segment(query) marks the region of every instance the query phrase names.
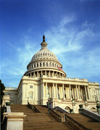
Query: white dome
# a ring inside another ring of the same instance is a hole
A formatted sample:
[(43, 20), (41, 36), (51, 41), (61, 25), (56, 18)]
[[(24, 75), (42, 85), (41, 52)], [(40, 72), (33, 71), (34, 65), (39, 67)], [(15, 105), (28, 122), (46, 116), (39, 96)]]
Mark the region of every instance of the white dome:
[(58, 60), (54, 53), (53, 53), (46, 48), (43, 48), (39, 51), (33, 56), (31, 61), (42, 59), (47, 59)]
[(45, 70), (46, 72), (46, 74), (49, 75), (48, 72), (49, 70), (51, 74), (52, 73), (55, 73), (56, 76), (56, 72), (61, 78), (62, 76), (66, 77), (66, 74), (62, 69), (63, 66), (62, 65), (58, 60), (55, 54), (48, 50), (47, 47), (47, 43), (45, 41), (45, 36), (43, 36), (43, 42), (41, 44), (41, 48), (38, 52), (34, 54), (30, 62), (27, 66), (27, 73), (26, 71), (25, 75), (33, 75), (35, 76), (36, 74), (36, 77), (40, 75), (39, 74), (41, 75), (44, 74)]

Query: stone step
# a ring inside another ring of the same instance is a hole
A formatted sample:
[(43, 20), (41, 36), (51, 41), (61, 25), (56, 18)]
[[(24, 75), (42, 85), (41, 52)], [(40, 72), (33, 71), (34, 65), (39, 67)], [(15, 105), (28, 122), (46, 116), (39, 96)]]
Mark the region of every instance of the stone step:
[(48, 113), (48, 108), (46, 106), (36, 105), (34, 106), (42, 113)]
[(49, 123), (51, 122), (45, 123), (41, 122), (43, 123), (34, 123), (36, 124), (31, 123), (27, 124), (29, 123), (25, 124), (24, 125), (24, 130), (28, 129), (26, 130), (31, 129), (56, 129), (63, 130), (61, 129), (67, 130), (65, 129), (70, 130), (69, 127), (70, 126), (67, 126), (63, 123), (58, 123), (60, 122), (54, 123)]
[(67, 128), (38, 128), (34, 127), (36, 128), (25, 128), (22, 130), (76, 130), (72, 128), (70, 129), (66, 127)]

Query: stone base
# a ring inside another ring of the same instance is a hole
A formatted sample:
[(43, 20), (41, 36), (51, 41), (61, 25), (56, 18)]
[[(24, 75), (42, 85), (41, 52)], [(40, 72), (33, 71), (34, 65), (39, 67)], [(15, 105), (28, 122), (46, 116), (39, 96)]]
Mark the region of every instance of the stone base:
[(23, 119), (26, 115), (23, 114), (25, 113), (17, 113), (14, 112), (10, 113), (4, 113), (4, 116), (8, 117), (7, 118), (7, 130), (23, 130)]

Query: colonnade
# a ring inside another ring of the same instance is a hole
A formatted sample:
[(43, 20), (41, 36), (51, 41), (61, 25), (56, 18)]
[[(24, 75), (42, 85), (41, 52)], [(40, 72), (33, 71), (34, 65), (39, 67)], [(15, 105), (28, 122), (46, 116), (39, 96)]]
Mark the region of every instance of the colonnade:
[(46, 70), (44, 71), (40, 71), (32, 72), (28, 74), (26, 74), (30, 77), (41, 77), (41, 75), (45, 75), (49, 77), (55, 76), (58, 77), (63, 78), (61, 77), (66, 77), (66, 75), (62, 72), (52, 71)]
[(81, 85), (83, 86), (77, 85), (66, 84), (62, 84), (52, 83), (53, 84), (49, 83), (42, 83), (41, 86), (41, 98), (56, 98), (66, 100), (64, 99), (69, 100), (73, 100), (71, 99), (80, 100), (89, 100), (89, 95), (88, 86), (85, 86)]

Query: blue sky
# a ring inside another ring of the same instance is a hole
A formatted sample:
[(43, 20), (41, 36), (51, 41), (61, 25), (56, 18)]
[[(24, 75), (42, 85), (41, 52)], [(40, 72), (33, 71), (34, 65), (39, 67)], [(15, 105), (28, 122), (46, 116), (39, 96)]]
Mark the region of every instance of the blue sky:
[(0, 58), (0, 78), (6, 87), (18, 87), (20, 80), (27, 69), (26, 68), (32, 57), (36, 52), (40, 50), (41, 46), (40, 45), (42, 41), (42, 36), (45, 35), (48, 45), (48, 49), (54, 53), (63, 66), (63, 70), (67, 73), (67, 77), (80, 78), (84, 78), (88, 80), (88, 81), (97, 82), (100, 84), (100, 0), (0, 0)]

